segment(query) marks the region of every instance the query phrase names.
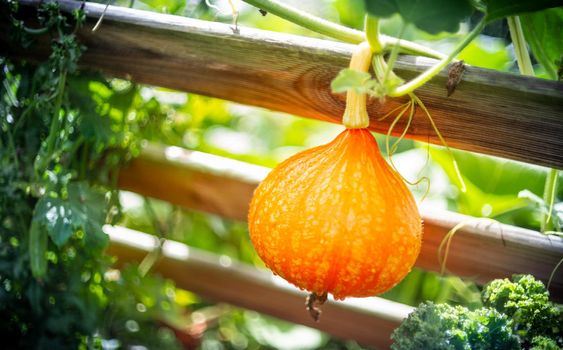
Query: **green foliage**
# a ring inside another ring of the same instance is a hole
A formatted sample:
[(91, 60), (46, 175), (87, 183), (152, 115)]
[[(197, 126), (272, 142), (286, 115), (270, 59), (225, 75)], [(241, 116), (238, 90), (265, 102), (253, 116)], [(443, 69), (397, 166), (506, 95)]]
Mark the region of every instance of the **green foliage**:
[(122, 348), (127, 349), (141, 345), (149, 349), (168, 349), (172, 350), (181, 349), (180, 345), (171, 330), (161, 325), (169, 319), (180, 317), (180, 312), (175, 301), (175, 285), (170, 281), (165, 281), (158, 277), (149, 275), (143, 276), (139, 273), (137, 266), (129, 265), (119, 270), (110, 270), (109, 274), (116, 276), (112, 280), (106, 283), (107, 294), (108, 298), (103, 321), (99, 323), (98, 331), (103, 339), (112, 339)]
[(331, 84), (331, 88), (334, 93), (338, 93), (345, 92), (351, 89), (359, 93), (367, 93), (371, 87), (372, 88), (375, 81), (371, 79), (371, 75), (367, 72), (363, 72), (356, 70), (347, 68), (340, 71), (336, 77), (332, 80)]
[(334, 6), (337, 11), (339, 15), (340, 22), (345, 25), (350, 27), (354, 27), (358, 29), (362, 30), (364, 20), (365, 6), (364, 0), (334, 0)]
[(479, 37), (474, 40), (458, 55), (458, 59), (462, 60), (469, 65), (501, 71), (507, 71), (513, 60), (506, 48), (506, 44), (503, 39), (488, 37)]
[(389, 91), (403, 83), (403, 80), (394, 75), (387, 78), (384, 83), (372, 78), (370, 74), (366, 72), (363, 72), (353, 69), (346, 68), (341, 70), (331, 83), (331, 88), (333, 93), (338, 93), (345, 92), (349, 90), (353, 90), (359, 93), (364, 93), (374, 97), (385, 97)]
[(524, 0), (482, 0), (486, 7), (487, 20), (491, 21), (505, 17), (517, 15), (530, 12), (538, 11), (554, 7), (561, 6), (561, 2), (557, 0), (538, 0), (534, 1)]
[[(491, 217), (505, 223), (532, 228), (539, 229), (542, 213), (547, 212), (548, 206), (541, 197), (543, 192), (547, 174), (546, 168), (494, 157), (488, 157), (458, 150), (453, 151), (467, 189), (466, 193), (461, 191), (462, 187), (456, 176), (454, 166), (448, 153), (444, 150), (433, 147), (430, 152), (433, 160), (439, 164), (455, 187), (456, 191), (450, 194), (456, 205), (453, 209), (465, 214), (478, 217)], [(556, 230), (560, 230), (559, 208), (555, 208), (551, 219), (555, 225)], [(562, 188), (556, 194), (559, 198), (563, 193)]]
[(535, 345), (534, 349), (558, 349), (563, 340), (561, 329), (563, 322), (561, 313), (557, 306), (549, 300), (549, 295), (543, 283), (528, 275), (515, 275), (512, 280), (493, 280), (482, 292), (483, 306), (472, 311), (465, 307), (423, 302), (392, 334), (393, 343), (392, 348), (396, 350), (417, 349), (433, 349), (437, 350), (450, 349), (529, 349)]
[(529, 350), (559, 350), (561, 349), (557, 344), (555, 341), (550, 338), (542, 336), (537, 336), (532, 339), (532, 346)]
[(382, 297), (402, 303), (414, 306), (428, 300), (437, 303), (447, 303), (455, 305), (463, 305), (472, 308), (476, 308), (482, 306), (480, 298), (480, 292), (477, 286), (471, 281), (464, 281), (460, 278), (456, 276), (441, 276), (436, 273), (414, 268), (399, 284), (389, 291), (383, 294)]
[[(9, 315), (0, 325), (0, 337), (17, 348), (54, 349), (101, 348), (102, 336), (113, 342), (128, 344), (149, 344), (154, 348), (178, 348), (174, 337), (158, 337), (162, 333), (155, 319), (145, 323), (141, 312), (120, 312), (126, 304), (123, 296), (132, 290), (131, 283), (139, 279), (138, 274), (126, 273), (113, 281), (105, 277), (112, 260), (104, 253), (108, 239), (101, 226), (119, 217), (119, 208), (115, 189), (105, 187), (116, 180), (114, 168), (124, 162), (137, 148), (138, 140), (131, 137), (148, 114), (142, 108), (136, 115), (139, 119), (127, 119), (132, 106), (141, 104), (138, 89), (114, 89), (98, 76), (76, 77), (77, 62), (83, 49), (76, 40), (74, 32), (85, 16), (78, 10), (70, 19), (60, 13), (56, 4), (49, 1), (38, 9), (38, 29), (31, 30), (19, 17), (17, 2), (1, 1), (0, 6), (2, 19), (11, 24), (9, 28), (12, 45), (33, 48), (36, 34), (51, 33), (51, 53), (48, 60), (37, 65), (0, 58), (0, 191), (0, 314)], [(105, 317), (119, 313), (130, 324), (145, 325), (142, 332), (124, 331), (122, 319)], [(138, 288), (143, 300), (165, 296), (165, 290)], [(171, 287), (160, 279), (153, 279), (153, 285)], [(146, 307), (144, 311), (162, 307), (162, 303)]]
[(435, 304), (431, 302), (424, 302), (392, 333), (393, 344), (391, 348), (395, 350), (420, 349), (438, 350), (487, 349), (519, 349), (518, 339), (513, 334), (507, 317), (492, 309), (484, 308), (473, 311), (461, 306), (451, 306), (447, 304)]
[(106, 222), (105, 198), (104, 194), (96, 191), (83, 182), (74, 182), (69, 184), (66, 189), (67, 198), (52, 197), (47, 194), (41, 197), (37, 203), (34, 212), (33, 223), (37, 225), (39, 230), (45, 230), (54, 243), (59, 247), (63, 246), (74, 233), (80, 230), (88, 233), (85, 237), (85, 243), (94, 249), (104, 248), (107, 243), (107, 235), (102, 232), (102, 227)]
[(138, 0), (158, 12), (174, 14), (180, 14), (184, 9), (186, 5), (186, 0)]
[(561, 35), (563, 31), (563, 8), (559, 7), (538, 12), (525, 14), (520, 17), (526, 40), (530, 47), (534, 57), (539, 62), (549, 78), (555, 80), (560, 79), (558, 72), (562, 64), (563, 50)]
[(549, 294), (542, 282), (535, 280), (531, 275), (514, 275), (511, 281), (507, 279), (492, 281), (484, 290), (482, 296), (484, 305), (491, 307), (505, 314), (512, 319), (512, 326), (515, 332), (520, 338), (523, 344), (527, 345), (531, 343), (534, 337), (539, 336), (549, 337), (560, 345), (563, 345), (563, 337), (561, 336), (563, 329), (563, 316), (557, 306), (549, 300)]
[(401, 0), (385, 1), (387, 0), (365, 0), (365, 3), (367, 12), (375, 16), (385, 18), (397, 13), (401, 15), (405, 22), (413, 24), (424, 31), (434, 34), (444, 31), (451, 32), (457, 32), (459, 29), (459, 23), (470, 16), (474, 10), (471, 1), (467, 0), (454, 1), (446, 0), (425, 0), (421, 1)]

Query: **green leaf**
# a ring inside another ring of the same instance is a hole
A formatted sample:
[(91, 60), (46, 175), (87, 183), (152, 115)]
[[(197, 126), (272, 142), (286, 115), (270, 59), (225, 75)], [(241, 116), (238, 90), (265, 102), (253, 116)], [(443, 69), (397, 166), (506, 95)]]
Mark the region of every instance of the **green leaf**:
[(108, 241), (108, 236), (103, 232), (102, 227), (106, 222), (106, 211), (105, 198), (104, 194), (94, 190), (86, 182), (75, 182), (68, 185), (68, 199), (74, 211), (73, 220), (75, 220), (76, 228), (84, 230), (85, 234), (85, 241), (88, 246), (99, 248), (104, 247)]
[(86, 244), (96, 247), (104, 247), (107, 243), (107, 235), (102, 231), (102, 227), (105, 223), (106, 214), (105, 207), (105, 199), (104, 195), (91, 189), (86, 183), (78, 182), (68, 184), (68, 198), (64, 199), (53, 197), (45, 196), (40, 199), (36, 206), (33, 221), (37, 229), (41, 231), (44, 229), (55, 244), (60, 247), (65, 244), (72, 235), (78, 230), (84, 230)]
[(479, 67), (493, 69), (502, 71), (506, 71), (512, 62), (512, 59), (509, 55), (508, 50), (506, 50), (504, 39), (481, 36), (472, 41), (468, 46), (466, 46), (458, 56), (459, 59), (464, 60), (468, 65)]
[(348, 68), (341, 70), (334, 80), (331, 83), (331, 88), (334, 93), (338, 93), (345, 92), (352, 89), (360, 93), (366, 93), (368, 89), (371, 76), (369, 73), (356, 70)]
[(46, 231), (42, 229), (38, 221), (32, 219), (32, 221), (29, 233), (29, 246), (30, 264), (32, 275), (36, 278), (41, 278), (46, 275), (47, 267), (47, 259), (46, 255), (47, 247), (47, 235)]
[(358, 29), (362, 30), (364, 21), (365, 13), (365, 7), (364, 0), (335, 0), (333, 5), (337, 12), (341, 24)]
[(457, 150), (453, 151), (463, 178), (467, 188), (465, 193), (460, 191), (461, 186), (457, 180), (455, 170), (451, 158), (445, 150), (432, 147), (431, 152), (432, 159), (439, 164), (459, 191), (457, 198), (458, 210), (463, 213), (474, 216), (498, 217), (510, 212), (515, 215), (505, 218), (512, 220), (522, 220), (516, 216), (518, 210), (528, 207), (528, 212), (536, 209), (529, 206), (531, 200), (518, 196), (522, 191), (527, 190), (537, 195), (542, 195), (547, 169), (540, 167), (498, 158), (484, 156)]
[(104, 85), (97, 82), (93, 82), (85, 78), (81, 78), (71, 77), (68, 82), (70, 87), (69, 92), (69, 99), (73, 104), (82, 106), (78, 122), (80, 133), (87, 141), (96, 141), (103, 144), (108, 144), (115, 133), (112, 129), (111, 120), (106, 111), (102, 107), (111, 96), (111, 91)]
[[(484, 0), (487, 10), (487, 20), (491, 21), (505, 17), (522, 14), (524, 13), (538, 11), (549, 8), (561, 6), (561, 0), (533, 0), (535, 1), (527, 0)], [(559, 32), (555, 34), (561, 34)]]
[(108, 144), (110, 140), (114, 133), (111, 128), (111, 123), (110, 119), (106, 116), (102, 116), (94, 112), (90, 113), (84, 111), (81, 115), (80, 126), (80, 130), (83, 136), (88, 140), (95, 140), (104, 144)]
[(554, 80), (558, 79), (558, 68), (563, 56), (563, 40), (561, 36), (563, 32), (563, 8), (554, 8), (538, 12), (523, 15), (520, 17), (525, 37), (535, 58), (543, 67), (550, 78)]
[(71, 222), (73, 213), (70, 204), (58, 198), (43, 196), (38, 202), (36, 206), (33, 221), (42, 224), (55, 244), (60, 247), (70, 238), (73, 232), (73, 223)]
[(155, 10), (163, 13), (178, 14), (185, 8), (186, 4), (186, 0), (139, 0), (143, 3)]
[(400, 14), (404, 21), (413, 24), (420, 29), (429, 33), (434, 34), (445, 31), (448, 32), (457, 32), (459, 29), (459, 23), (473, 13), (474, 9), (471, 1), (467, 0), (459, 0), (455, 1), (447, 0), (420, 0), (416, 1), (408, 0), (365, 0), (366, 9), (368, 13), (378, 17), (389, 17), (396, 13)]

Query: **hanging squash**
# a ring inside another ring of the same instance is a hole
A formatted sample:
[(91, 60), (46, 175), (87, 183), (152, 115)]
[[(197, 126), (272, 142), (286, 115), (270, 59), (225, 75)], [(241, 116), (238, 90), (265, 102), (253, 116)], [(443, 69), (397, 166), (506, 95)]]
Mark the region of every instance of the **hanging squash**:
[[(248, 221), (251, 239), (258, 254), (272, 271), (298, 287), (308, 291), (322, 303), (329, 292), (337, 299), (372, 296), (385, 292), (401, 281), (414, 265), (420, 250), (422, 237), (422, 223), (414, 198), (398, 173), (391, 168), (383, 158), (374, 137), (366, 128), (369, 122), (367, 115), (365, 95), (349, 92), (347, 99), (347, 108), (343, 121), (347, 128), (330, 143), (301, 152), (288, 159), (273, 169), (256, 190), (250, 206)], [(358, 66), (358, 57), (364, 55), (362, 59), (370, 63), (365, 46), (355, 54), (351, 64)], [(367, 69), (364, 64), (360, 69)]]

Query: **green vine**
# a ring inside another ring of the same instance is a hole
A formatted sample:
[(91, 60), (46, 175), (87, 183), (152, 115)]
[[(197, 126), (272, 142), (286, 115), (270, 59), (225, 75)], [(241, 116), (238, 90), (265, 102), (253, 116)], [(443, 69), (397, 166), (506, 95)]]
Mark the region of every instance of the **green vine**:
[[(514, 48), (516, 59), (520, 73), (523, 75), (534, 76), (534, 72), (520, 20), (519, 16), (512, 16), (507, 18), (510, 33)], [(555, 203), (557, 186), (559, 171), (556, 169), (550, 169), (547, 175), (543, 195), (543, 205), (546, 209), (542, 211), (540, 225), (540, 231), (546, 233), (561, 234), (552, 230), (555, 228), (553, 213), (553, 208)]]
[[(305, 12), (276, 0), (242, 0), (245, 2), (258, 8), (315, 32), (349, 43), (358, 44), (366, 40), (365, 32), (356, 30), (328, 21)], [(413, 42), (402, 40), (400, 43), (401, 52), (409, 54), (431, 57), (432, 58), (442, 58), (445, 56), (439, 52)], [(399, 39), (384, 35), (380, 35), (380, 39), (383, 50), (389, 50), (395, 45), (399, 43)]]
[[(559, 173), (558, 169), (550, 169), (547, 175), (544, 190), (543, 197), (543, 201), (548, 212), (543, 212), (540, 225), (540, 230), (545, 233), (548, 232), (553, 231), (555, 227), (554, 221), (553, 210), (555, 202)], [(560, 234), (561, 233), (553, 232), (556, 234)]]
[(365, 20), (365, 32), (366, 38), (374, 54), (379, 54), (383, 52), (383, 45), (380, 39), (380, 31), (379, 27), (380, 25), (379, 18), (370, 15), (366, 15)]
[(511, 37), (514, 47), (517, 62), (521, 75), (534, 76), (534, 71), (528, 51), (526, 45), (526, 41), (523, 32), (519, 17), (517, 16), (512, 16), (507, 18), (507, 20)]
[(416, 78), (401, 86), (397, 87), (391, 91), (390, 90), (389, 96), (394, 97), (402, 96), (412, 92), (423, 85), (444, 69), (473, 39), (479, 35), (483, 29), (486, 23), (485, 18), (478, 23), (478, 24), (461, 42), (457, 44), (455, 48), (448, 55), (433, 66), (421, 74)]

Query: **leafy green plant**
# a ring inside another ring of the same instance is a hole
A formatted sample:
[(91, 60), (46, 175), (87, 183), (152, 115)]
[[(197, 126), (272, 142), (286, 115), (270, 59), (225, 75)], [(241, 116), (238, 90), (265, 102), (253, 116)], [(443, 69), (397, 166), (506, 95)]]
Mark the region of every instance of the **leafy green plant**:
[(534, 337), (532, 340), (532, 344), (533, 346), (529, 349), (532, 350), (557, 350), (561, 349), (557, 344), (555, 341), (550, 338), (541, 336), (537, 336), (539, 337)]
[(536, 280), (530, 275), (514, 275), (512, 280), (505, 279), (493, 281), (485, 287), (482, 296), (484, 305), (495, 309), (512, 319), (512, 326), (514, 331), (520, 338), (524, 346), (529, 346), (533, 341), (536, 336), (548, 337), (563, 347), (563, 337), (561, 336), (563, 328), (563, 316), (558, 306), (549, 300), (549, 294), (542, 282)]
[(420, 305), (402, 324), (392, 335), (394, 342), (392, 348), (396, 350), (405, 349), (429, 349), (433, 350), (458, 349), (520, 349), (517, 337), (512, 332), (508, 317), (493, 309), (483, 308), (471, 311), (464, 307), (458, 306), (454, 307), (447, 304), (435, 304), (431, 302), (427, 302)]
[(447, 304), (422, 303), (394, 332), (392, 336), (394, 342), (392, 348), (396, 350), (421, 349), (540, 349), (559, 348), (563, 340), (560, 334), (563, 323), (562, 315), (557, 305), (550, 301), (548, 292), (542, 282), (536, 280), (530, 275), (515, 275), (512, 280), (495, 280), (486, 286), (482, 293), (483, 307), (473, 310), (460, 306), (453, 307)]
[[(113, 260), (104, 254), (109, 239), (102, 229), (104, 224), (114, 222), (121, 214), (116, 190), (111, 186), (116, 180), (115, 168), (128, 159), (138, 147), (139, 140), (131, 137), (146, 115), (140, 112), (135, 122), (127, 120), (130, 108), (138, 101), (139, 93), (132, 87), (122, 89), (114, 88), (102, 78), (95, 76), (77, 76), (77, 62), (84, 49), (77, 41), (74, 33), (84, 20), (83, 11), (75, 11), (70, 18), (60, 13), (56, 3), (47, 3), (38, 8), (38, 29), (32, 29), (21, 19), (17, 2), (1, 1), (1, 18), (8, 23), (13, 47), (19, 50), (33, 48), (38, 36), (51, 33), (51, 54), (47, 60), (38, 64), (0, 58), (0, 72), (3, 83), (0, 92), (0, 313), (10, 316), (0, 325), (1, 337), (19, 348), (56, 349), (100, 348), (107, 341), (119, 344), (149, 344), (158, 348), (178, 348), (175, 337), (158, 336), (160, 327), (154, 318), (147, 321), (145, 315), (152, 315), (163, 304), (145, 305), (143, 312), (126, 309), (126, 296), (134, 282), (141, 278), (136, 270), (126, 272), (109, 281), (106, 274)], [(168, 304), (172, 302), (163, 289), (143, 289), (137, 298), (144, 300), (164, 298)], [(166, 286), (162, 279), (153, 279), (153, 285)], [(106, 315), (120, 315), (109, 319)]]

